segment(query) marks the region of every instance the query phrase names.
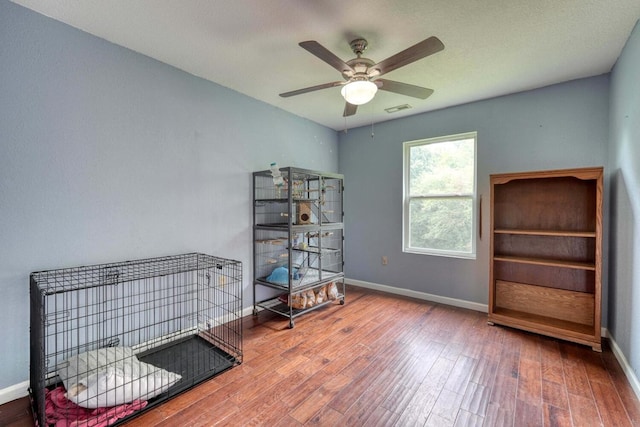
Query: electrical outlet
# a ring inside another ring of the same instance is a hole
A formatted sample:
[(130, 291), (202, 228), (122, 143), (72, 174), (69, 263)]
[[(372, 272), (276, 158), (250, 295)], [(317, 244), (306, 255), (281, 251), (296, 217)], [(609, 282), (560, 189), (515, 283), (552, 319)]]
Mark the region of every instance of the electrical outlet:
[(382, 255), (381, 260), (382, 265), (387, 265), (388, 263), (388, 258), (387, 256), (383, 256)]

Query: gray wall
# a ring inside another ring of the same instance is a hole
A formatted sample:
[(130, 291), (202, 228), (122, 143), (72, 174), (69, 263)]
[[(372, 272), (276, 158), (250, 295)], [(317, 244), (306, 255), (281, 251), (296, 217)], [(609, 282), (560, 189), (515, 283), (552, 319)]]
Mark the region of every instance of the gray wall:
[(199, 251), (243, 261), (245, 307), (251, 304), (251, 171), (267, 169), (270, 162), (319, 170), (338, 171), (336, 132), (82, 32), (6, 1), (0, 1), (0, 326), (2, 361), (0, 365), (0, 389), (28, 380), (29, 340), (29, 312), (28, 279), (31, 271)]
[[(608, 75), (565, 83), (527, 92), (464, 105), (375, 125), (373, 138), (370, 125), (340, 134), (339, 155), (340, 169), (345, 175), (346, 274), (349, 278), (484, 304), (488, 301), (489, 208), (490, 204), (489, 175), (495, 173), (593, 166), (605, 166), (607, 161), (608, 115)], [(477, 260), (469, 260), (403, 253), (402, 248), (402, 142), (459, 133), (478, 131), (477, 162), (478, 194), (482, 195), (482, 239), (477, 243)], [(388, 255), (388, 266), (381, 265), (380, 258)], [(606, 311), (606, 283), (603, 303)]]
[(611, 219), (610, 270), (610, 291), (609, 330), (637, 377), (640, 372), (640, 295), (640, 86), (637, 79), (640, 74), (640, 20), (636, 25), (611, 74), (610, 141), (610, 162), (611, 184), (610, 199)]

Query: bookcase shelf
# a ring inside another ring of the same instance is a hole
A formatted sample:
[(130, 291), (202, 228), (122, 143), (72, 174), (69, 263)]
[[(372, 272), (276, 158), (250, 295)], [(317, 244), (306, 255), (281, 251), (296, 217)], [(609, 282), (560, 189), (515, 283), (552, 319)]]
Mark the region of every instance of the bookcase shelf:
[(575, 231), (553, 230), (543, 230), (521, 229), (498, 229), (494, 230), (495, 234), (528, 235), (537, 236), (547, 236), (570, 237), (574, 237), (595, 238), (596, 236), (595, 231)]
[(494, 255), (494, 261), (500, 261), (517, 263), (558, 267), (578, 269), (589, 270), (595, 270), (595, 264), (587, 263), (582, 263), (553, 259), (533, 258), (506, 256)]

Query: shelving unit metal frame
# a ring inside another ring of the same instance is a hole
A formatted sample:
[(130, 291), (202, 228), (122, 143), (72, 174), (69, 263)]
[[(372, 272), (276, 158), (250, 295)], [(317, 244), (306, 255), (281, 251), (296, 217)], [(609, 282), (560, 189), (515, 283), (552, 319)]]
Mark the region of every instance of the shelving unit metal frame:
[[(338, 300), (341, 305), (345, 303), (344, 264), (343, 202), (344, 186), (344, 175), (283, 166), (280, 170), (286, 184), (278, 188), (273, 182), (272, 172), (268, 170), (253, 172), (253, 242), (254, 246), (253, 273), (253, 294), (254, 316), (263, 308), (288, 318), (290, 329), (295, 326), (294, 318)], [(333, 282), (339, 291), (336, 299), (329, 299), (309, 307), (299, 309), (293, 308), (291, 303), (293, 295), (325, 286)], [(286, 266), (289, 274), (286, 283), (268, 281), (266, 273), (277, 266)], [(258, 300), (256, 290), (260, 287), (276, 291), (276, 295)], [(329, 194), (329, 202), (334, 209), (329, 210), (323, 206)], [(328, 261), (332, 256), (338, 259), (332, 263)], [(302, 259), (302, 263), (296, 264), (294, 258)], [(288, 303), (281, 301), (283, 296), (287, 297)]]

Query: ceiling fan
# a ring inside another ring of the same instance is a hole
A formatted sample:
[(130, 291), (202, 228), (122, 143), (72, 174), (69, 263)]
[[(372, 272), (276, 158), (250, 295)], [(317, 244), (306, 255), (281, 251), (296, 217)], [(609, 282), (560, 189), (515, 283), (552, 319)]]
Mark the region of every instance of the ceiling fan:
[(289, 97), (327, 88), (342, 86), (341, 92), (346, 102), (343, 116), (350, 116), (356, 114), (357, 106), (369, 102), (374, 96), (378, 89), (421, 99), (425, 99), (433, 93), (432, 89), (381, 78), (382, 75), (443, 50), (445, 45), (437, 37), (432, 36), (382, 61), (375, 63), (370, 59), (361, 56), (369, 44), (364, 38), (355, 39), (350, 43), (350, 47), (357, 57), (345, 62), (316, 41), (306, 41), (299, 43), (299, 45), (340, 72), (345, 81), (336, 81), (296, 90), (279, 94), (282, 97)]

